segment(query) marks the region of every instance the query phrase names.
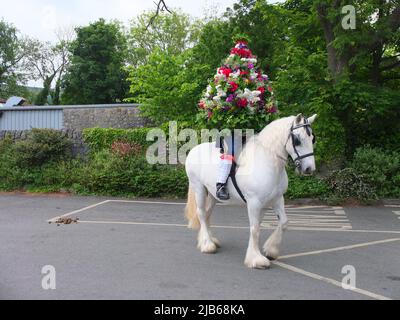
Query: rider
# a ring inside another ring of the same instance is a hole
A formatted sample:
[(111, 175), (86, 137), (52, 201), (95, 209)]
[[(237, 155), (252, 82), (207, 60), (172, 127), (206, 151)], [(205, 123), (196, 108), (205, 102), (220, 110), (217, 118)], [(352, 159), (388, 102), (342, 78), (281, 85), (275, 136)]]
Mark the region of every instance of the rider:
[(234, 158), (238, 153), (234, 151), (239, 140), (232, 132), (233, 129), (263, 127), (271, 120), (269, 116), (277, 111), (272, 89), (269, 83), (268, 76), (264, 74), (256, 67), (257, 63), (257, 59), (252, 53), (248, 46), (249, 41), (247, 36), (243, 35), (239, 35), (234, 38), (236, 44), (222, 66), (218, 68), (217, 73), (208, 86), (206, 92), (200, 102), (199, 107), (202, 111), (208, 120), (208, 124), (221, 129), (229, 128), (231, 134), (224, 137), (224, 142), (221, 146), (221, 155), (218, 167), (218, 171), (216, 189), (216, 195), (219, 200), (228, 200), (230, 197), (226, 185), (232, 169)]

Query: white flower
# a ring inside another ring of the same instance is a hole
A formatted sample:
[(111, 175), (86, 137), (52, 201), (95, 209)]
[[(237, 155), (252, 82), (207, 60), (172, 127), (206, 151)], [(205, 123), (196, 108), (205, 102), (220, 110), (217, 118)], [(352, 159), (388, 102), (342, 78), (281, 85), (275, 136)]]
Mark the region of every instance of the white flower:
[(221, 101), (221, 97), (217, 95), (218, 96), (213, 97), (213, 100), (216, 102), (220, 102)]
[(225, 79), (225, 75), (223, 74), (219, 74), (219, 73), (215, 75), (215, 80), (220, 81), (226, 80)]
[(235, 72), (230, 74), (230, 77), (235, 79), (239, 77), (240, 75), (240, 70), (238, 70)]
[(261, 92), (257, 90), (253, 91), (252, 91), (246, 88), (244, 92), (244, 93), (237, 94), (239, 98), (244, 98), (249, 101), (253, 103), (255, 103), (261, 100), (259, 97), (259, 94), (260, 96)]
[(219, 85), (219, 88), (217, 88), (217, 96), (222, 97), (226, 97), (226, 92), (223, 92), (225, 91), (221, 89)]
[(242, 58), (241, 61), (246, 62), (252, 63), (255, 64), (257, 63), (257, 59), (253, 58)]

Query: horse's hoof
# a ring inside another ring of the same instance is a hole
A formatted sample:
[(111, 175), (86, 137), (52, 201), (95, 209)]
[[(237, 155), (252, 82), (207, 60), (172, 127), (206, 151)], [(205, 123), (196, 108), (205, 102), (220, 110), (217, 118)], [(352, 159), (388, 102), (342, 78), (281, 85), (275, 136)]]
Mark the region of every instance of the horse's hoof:
[(259, 257), (251, 259), (247, 259), (245, 260), (245, 264), (248, 268), (265, 270), (270, 268), (270, 262), (266, 257), (262, 256)]
[(211, 237), (211, 239), (217, 247), (218, 248), (222, 247), (221, 246), (221, 243), (220, 242), (217, 238), (213, 237)]
[(211, 242), (207, 243), (200, 245), (199, 246), (200, 251), (205, 254), (215, 254), (217, 251), (217, 246), (214, 242)]
[(264, 254), (269, 260), (274, 261), (278, 259), (279, 255), (279, 250), (276, 250), (278, 249), (272, 247), (264, 246), (263, 254), (264, 252)]

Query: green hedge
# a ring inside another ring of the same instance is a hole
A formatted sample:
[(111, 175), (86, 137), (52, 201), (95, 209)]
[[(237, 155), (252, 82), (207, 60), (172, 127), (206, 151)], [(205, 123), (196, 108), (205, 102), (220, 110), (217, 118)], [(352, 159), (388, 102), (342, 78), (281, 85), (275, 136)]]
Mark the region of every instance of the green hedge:
[[(65, 190), (75, 193), (82, 194), (151, 197), (168, 197), (185, 198), (187, 190), (188, 180), (183, 166), (161, 165), (149, 165), (142, 154), (121, 155), (112, 151), (111, 146), (114, 141), (126, 141), (144, 145), (148, 144), (146, 136), (149, 129), (122, 130), (116, 129), (86, 129), (86, 136), (92, 147), (91, 156), (83, 159), (69, 157), (68, 149), (60, 146), (68, 146), (69, 142), (46, 131), (33, 132), (30, 138), (21, 145), (20, 141), (15, 143), (8, 137), (0, 142), (0, 190), (20, 190), (50, 192)], [(347, 168), (333, 172), (325, 180), (317, 177), (303, 177), (295, 174), (293, 166), (287, 169), (289, 177), (289, 187), (286, 197), (290, 199), (305, 198), (318, 198), (338, 202), (352, 198), (365, 201), (386, 197), (400, 198), (400, 154), (367, 147), (357, 150), (352, 161), (348, 163)], [(48, 146), (49, 140), (53, 139), (61, 143)], [(58, 150), (65, 150), (59, 153), (53, 151)], [(41, 161), (36, 161), (39, 154)]]
[(153, 128), (118, 129), (92, 128), (83, 130), (83, 138), (85, 142), (90, 148), (91, 152), (94, 153), (106, 149), (110, 149), (112, 144), (116, 141), (123, 142), (134, 143), (138, 144), (142, 146), (148, 146), (153, 143), (146, 141), (147, 134)]

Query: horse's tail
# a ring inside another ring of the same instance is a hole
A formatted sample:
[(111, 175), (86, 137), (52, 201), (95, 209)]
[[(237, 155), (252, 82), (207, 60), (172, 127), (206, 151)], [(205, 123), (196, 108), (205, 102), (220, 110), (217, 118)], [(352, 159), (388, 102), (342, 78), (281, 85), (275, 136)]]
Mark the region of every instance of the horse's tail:
[(197, 207), (194, 190), (189, 186), (187, 204), (185, 210), (185, 216), (188, 221), (188, 228), (196, 230), (200, 228), (200, 224), (199, 219), (197, 213)]

